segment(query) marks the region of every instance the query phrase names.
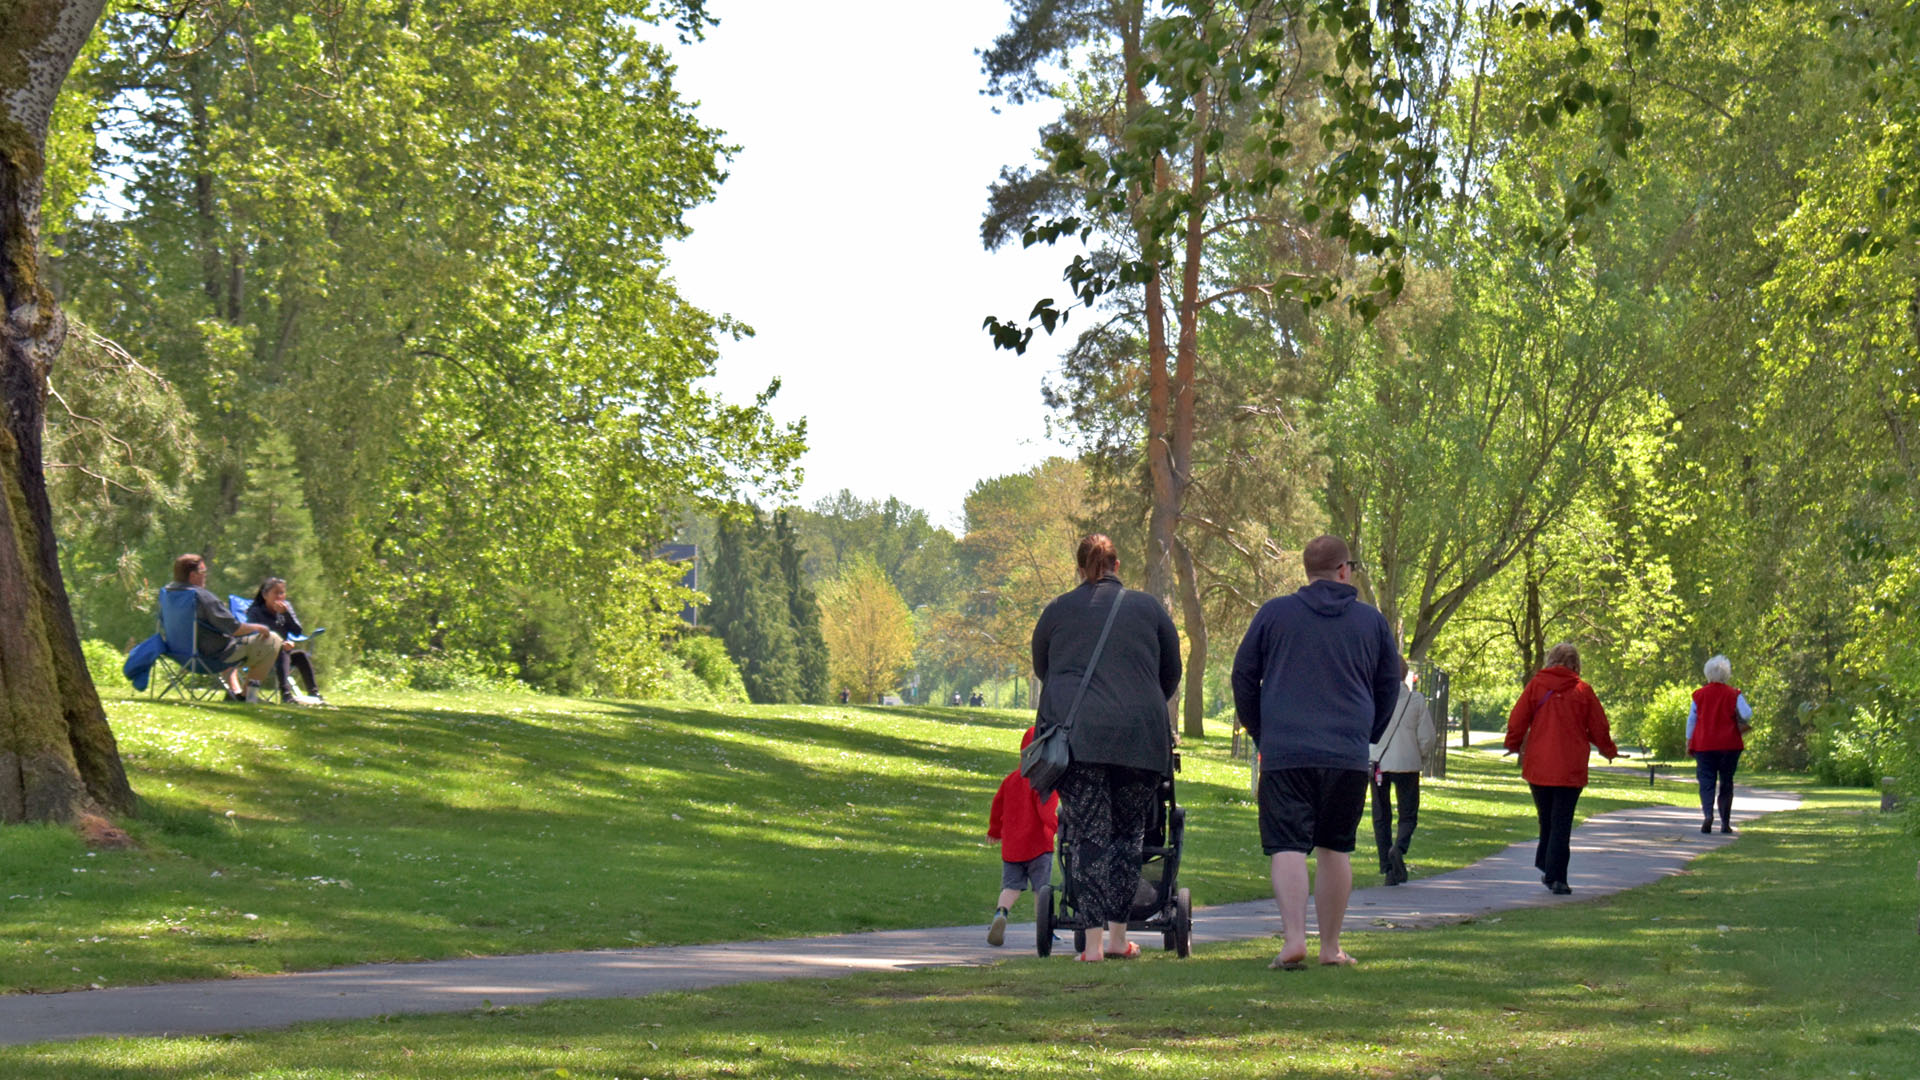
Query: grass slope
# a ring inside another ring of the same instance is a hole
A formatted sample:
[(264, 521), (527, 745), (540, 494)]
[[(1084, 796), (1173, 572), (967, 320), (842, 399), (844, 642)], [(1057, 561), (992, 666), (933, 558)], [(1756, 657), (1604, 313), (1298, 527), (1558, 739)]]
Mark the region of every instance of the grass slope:
[(1515, 912), (1463, 926), (1361, 935), (1351, 943), (1364, 962), (1356, 970), (1267, 971), (1270, 941), (1202, 949), (1185, 962), (1164, 954), (1093, 968), (1025, 956), (994, 967), (746, 986), (689, 994), (326, 1025), (222, 1039), (96, 1041), (0, 1050), (0, 1073), (16, 1080), (335, 1078), (638, 1078), (1073, 1077), (1245, 1080), (1276, 1077), (1473, 1078), (1911, 1078), (1920, 1059), (1920, 980), (1915, 980), (1913, 842), (1856, 798), (1816, 796), (1808, 810), (1773, 815), (1748, 827), (1737, 844), (1701, 858), (1690, 873), (1601, 900)]
[[(983, 836), (990, 795), (1015, 761), (1025, 715), (987, 710), (805, 707), (706, 709), (526, 696), (472, 697), (411, 694), (374, 697), (334, 710), (159, 704), (131, 696), (109, 699), (109, 713), (145, 810), (128, 825), (141, 846), (130, 852), (86, 852), (65, 829), (0, 828), (0, 993), (315, 969), (356, 962), (773, 937), (983, 921), (998, 883), (998, 847)], [(1244, 762), (1228, 761), (1225, 733), (1186, 750), (1180, 792), (1191, 813), (1184, 881), (1201, 905), (1262, 897), (1267, 891)], [(1478, 750), (1456, 754), (1448, 781), (1428, 781), (1412, 869), (1427, 874), (1468, 864), (1533, 831), (1532, 807), (1512, 765)], [(1657, 800), (1690, 803), (1690, 790), (1597, 773), (1582, 813)], [(1359, 865), (1372, 858), (1371, 839), (1363, 836)]]

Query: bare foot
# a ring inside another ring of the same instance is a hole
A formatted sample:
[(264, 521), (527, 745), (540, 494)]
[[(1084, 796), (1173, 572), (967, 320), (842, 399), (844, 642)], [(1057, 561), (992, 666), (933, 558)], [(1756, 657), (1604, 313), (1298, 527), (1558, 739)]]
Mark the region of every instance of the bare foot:
[(1356, 965), (1357, 961), (1342, 950), (1337, 952), (1330, 957), (1324, 954), (1321, 957), (1320, 962), (1322, 966), (1338, 966), (1343, 967)]
[(1305, 969), (1306, 951), (1304, 945), (1296, 952), (1290, 949), (1285, 948), (1269, 963), (1269, 969), (1275, 970), (1296, 971)]

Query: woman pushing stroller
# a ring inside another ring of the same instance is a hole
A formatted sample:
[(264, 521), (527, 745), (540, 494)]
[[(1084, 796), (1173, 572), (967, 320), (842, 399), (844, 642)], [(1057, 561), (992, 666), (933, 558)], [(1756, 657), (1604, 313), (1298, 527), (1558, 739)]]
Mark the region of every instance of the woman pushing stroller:
[(1157, 790), (1172, 757), (1168, 702), (1178, 688), (1182, 671), (1177, 633), (1163, 604), (1148, 594), (1126, 590), (1118, 578), (1119, 560), (1111, 539), (1098, 533), (1081, 541), (1076, 558), (1081, 585), (1049, 603), (1037, 623), (1032, 638), (1033, 671), (1043, 680), (1036, 729), (1042, 732), (1063, 722), (1077, 695), (1082, 697), (1067, 738), (1072, 760), (1059, 785), (1061, 813), (1071, 847), (1068, 870), (1079, 913), (1092, 922), (1079, 961), (1138, 956), (1140, 946), (1125, 939), (1140, 878), (1144, 839)]

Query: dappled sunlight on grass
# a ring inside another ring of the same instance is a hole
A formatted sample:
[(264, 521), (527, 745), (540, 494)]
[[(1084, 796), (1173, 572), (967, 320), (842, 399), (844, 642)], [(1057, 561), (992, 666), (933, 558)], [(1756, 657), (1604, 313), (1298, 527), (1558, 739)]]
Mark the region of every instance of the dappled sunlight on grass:
[[(11, 829), (0, 833), (0, 989), (49, 989), (316, 968), (360, 961), (733, 940), (983, 921), (998, 882), (998, 846), (984, 837), (988, 803), (1002, 776), (1014, 766), (1027, 712), (944, 708), (745, 706), (724, 709), (522, 696), (380, 694), (329, 710), (169, 704), (109, 694), (108, 707), (144, 812), (128, 824), (139, 849), (88, 853), (63, 830)], [(1208, 740), (1186, 745), (1178, 795), (1190, 812), (1183, 880), (1201, 905), (1268, 897), (1245, 761), (1229, 760), (1227, 730), (1215, 725)], [(1411, 867), (1417, 875), (1453, 870), (1533, 834), (1532, 805), (1511, 761), (1456, 753), (1447, 780), (1427, 780)], [(1689, 805), (1691, 789), (1596, 775), (1582, 814), (1654, 801)], [(1358, 865), (1372, 855), (1364, 824)], [(1781, 876), (1807, 872), (1783, 862)]]
[[(1098, 1076), (1112, 1080), (1267, 1080), (1273, 1078), (1583, 1077), (1588, 1079), (1908, 1077), (1920, 1055), (1920, 983), (1913, 978), (1912, 843), (1889, 824), (1832, 808), (1775, 815), (1734, 845), (1703, 856), (1691, 873), (1604, 899), (1500, 915), (1453, 927), (1369, 934), (1356, 940), (1359, 969), (1270, 972), (1271, 940), (1204, 948), (1184, 962), (1162, 954), (1094, 967), (1024, 956), (996, 966), (757, 985), (652, 997), (318, 1026), (235, 1039), (99, 1041), (0, 1051), (0, 1072), (19, 1080), (91, 1080), (134, 1075), (168, 1080), (397, 1075), (438, 1080), (566, 1076), (579, 1078), (864, 1077), (980, 1078)], [(1789, 870), (1812, 855), (1828, 868), (1817, 881)], [(1790, 962), (1777, 956), (1775, 936), (1799, 943)]]

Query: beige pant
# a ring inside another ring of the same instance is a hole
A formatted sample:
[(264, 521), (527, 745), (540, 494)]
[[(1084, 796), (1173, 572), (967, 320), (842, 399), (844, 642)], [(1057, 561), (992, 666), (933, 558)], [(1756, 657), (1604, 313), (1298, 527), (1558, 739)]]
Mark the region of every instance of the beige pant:
[(253, 681), (266, 682), (271, 673), (275, 660), (282, 648), (283, 638), (271, 632), (263, 632), (235, 639), (235, 648), (224, 657), (229, 666), (245, 668)]

